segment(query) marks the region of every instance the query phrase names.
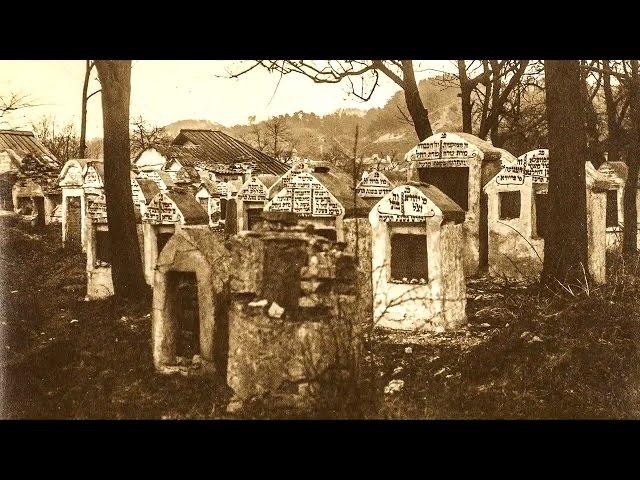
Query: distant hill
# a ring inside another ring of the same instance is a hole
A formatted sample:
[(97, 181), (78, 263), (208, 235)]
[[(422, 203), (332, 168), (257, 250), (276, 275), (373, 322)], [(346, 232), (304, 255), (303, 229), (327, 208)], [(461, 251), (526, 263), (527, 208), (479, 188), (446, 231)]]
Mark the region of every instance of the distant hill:
[[(322, 116), (300, 111), (282, 116), (286, 119), (287, 129), (285, 145), (290, 150), (295, 147), (298, 155), (310, 158), (332, 160), (340, 156), (344, 152), (352, 153), (355, 127), (359, 125), (359, 152), (366, 156), (377, 154), (382, 157), (388, 155), (399, 159), (418, 142), (413, 126), (404, 119), (400, 109), (407, 115), (403, 92), (399, 91), (388, 100), (384, 107), (367, 109), (341, 108), (330, 114)], [(459, 96), (456, 88), (443, 88), (435, 78), (420, 81), (419, 88), (423, 100), (429, 111), (429, 116), (434, 131), (460, 130), (462, 122)], [(267, 153), (271, 153), (272, 148), (266, 128), (266, 121), (258, 122), (251, 125), (241, 124), (229, 128), (208, 120), (199, 120), (187, 119), (174, 122), (164, 127), (169, 138), (175, 137), (182, 128), (195, 128), (221, 130)]]
[(164, 126), (164, 131), (168, 137), (173, 138), (179, 133), (181, 129), (200, 129), (223, 130), (228, 130), (223, 125), (209, 120), (203, 120), (187, 119), (177, 121)]

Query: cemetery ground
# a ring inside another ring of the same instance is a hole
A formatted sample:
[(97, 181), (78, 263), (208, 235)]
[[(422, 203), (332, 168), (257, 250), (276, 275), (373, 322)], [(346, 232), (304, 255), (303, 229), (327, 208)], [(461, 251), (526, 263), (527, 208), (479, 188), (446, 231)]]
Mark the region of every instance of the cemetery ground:
[[(622, 263), (612, 257), (607, 287), (567, 290), (563, 296), (540, 292), (537, 287), (498, 284), (479, 279), (468, 281), (468, 326), (458, 331), (428, 334), (375, 331), (366, 342), (363, 382), (351, 391), (352, 398), (342, 397), (339, 408), (320, 408), (313, 417), (323, 418), (640, 418), (640, 267), (637, 262)], [(151, 356), (150, 296), (133, 305), (119, 305), (113, 300), (84, 302), (85, 256), (61, 248), (59, 226), (53, 225), (38, 233), (11, 217), (4, 217), (0, 229), (0, 253), (2, 314), (1, 329), (0, 383), (2, 418), (160, 418), (183, 419), (238, 418), (224, 411), (229, 392), (222, 382), (204, 378), (156, 375)], [(278, 418), (296, 415), (292, 412), (267, 410), (254, 406), (243, 417)]]

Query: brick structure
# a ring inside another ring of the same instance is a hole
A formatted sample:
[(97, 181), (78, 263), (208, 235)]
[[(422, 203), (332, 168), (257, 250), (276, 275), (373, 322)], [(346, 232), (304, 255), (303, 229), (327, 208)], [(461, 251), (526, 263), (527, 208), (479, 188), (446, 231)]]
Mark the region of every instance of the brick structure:
[[(356, 274), (353, 257), (342, 251), (340, 245), (314, 234), (310, 227), (298, 225), (294, 215), (283, 213), (265, 213), (264, 220), (252, 231), (245, 231), (231, 237), (225, 242), (222, 235), (188, 230), (176, 232), (160, 254), (155, 272), (153, 314), (153, 350), (156, 369), (162, 373), (203, 373), (215, 371), (225, 377), (234, 394), (233, 404), (237, 405), (256, 397), (266, 397), (294, 405), (303, 405), (314, 398), (313, 393), (335, 384), (335, 376), (357, 372), (362, 324), (357, 314), (356, 289)], [(179, 308), (182, 303), (177, 285), (190, 276), (196, 297), (198, 326), (190, 328), (198, 332), (197, 349), (188, 350), (189, 359), (179, 348), (183, 320)]]

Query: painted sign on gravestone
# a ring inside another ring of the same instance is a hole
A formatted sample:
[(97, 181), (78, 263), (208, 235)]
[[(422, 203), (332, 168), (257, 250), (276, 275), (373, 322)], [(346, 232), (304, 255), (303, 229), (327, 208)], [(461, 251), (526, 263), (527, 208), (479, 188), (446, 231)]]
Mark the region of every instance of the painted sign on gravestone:
[(156, 195), (150, 203), (143, 215), (143, 220), (155, 224), (174, 224), (180, 222), (180, 216), (177, 208), (173, 201), (165, 195), (163, 193)]
[(431, 136), (417, 145), (415, 152), (411, 155), (411, 160), (419, 162), (415, 165), (419, 168), (428, 167), (469, 167), (469, 159), (476, 155), (474, 148), (465, 140), (457, 135), (444, 133)]
[(335, 217), (344, 214), (344, 208), (326, 188), (311, 174), (307, 172), (301, 172), (292, 177), (288, 187), (282, 189), (272, 200), (267, 207), (267, 211), (283, 211), (296, 213), (301, 216), (322, 217)]
[(86, 173), (84, 177), (84, 188), (102, 188), (103, 184), (101, 180), (99, 175), (94, 167), (90, 165), (87, 169)]
[(103, 224), (107, 223), (107, 215), (106, 196), (103, 194), (95, 194), (91, 195), (87, 195), (87, 215), (93, 223), (98, 223)]
[(496, 182), (500, 185), (519, 185), (524, 184), (525, 177), (531, 177), (533, 183), (539, 184), (548, 183), (548, 168), (549, 164), (548, 149), (538, 149), (526, 153), (520, 156), (515, 164), (503, 164), (503, 168), (496, 178)]
[(392, 187), (390, 182), (386, 176), (377, 170), (372, 172), (360, 181), (356, 188), (358, 194), (363, 198), (381, 198), (392, 190)]
[(434, 217), (436, 213), (429, 199), (418, 189), (412, 186), (401, 186), (394, 189), (378, 204), (377, 211), (380, 220), (384, 222), (412, 222), (410, 223), (424, 222), (427, 217)]
[(262, 202), (266, 200), (267, 196), (267, 190), (265, 186), (258, 178), (252, 177), (242, 186), (238, 194), (238, 199), (245, 201), (249, 201)]

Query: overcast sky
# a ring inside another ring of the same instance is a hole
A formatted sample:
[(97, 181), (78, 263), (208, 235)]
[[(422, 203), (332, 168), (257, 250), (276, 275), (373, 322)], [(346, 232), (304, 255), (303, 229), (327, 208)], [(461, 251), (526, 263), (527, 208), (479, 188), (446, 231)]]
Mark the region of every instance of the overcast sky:
[[(239, 79), (220, 78), (227, 75), (227, 69), (238, 70), (243, 64), (234, 61), (147, 61), (133, 61), (132, 75), (131, 118), (137, 118), (140, 114), (149, 124), (162, 126), (181, 119), (205, 119), (228, 126), (247, 122), (249, 116), (255, 115), (258, 121), (274, 115), (304, 111), (323, 115), (341, 108), (359, 108), (364, 109), (382, 106), (399, 88), (384, 76), (372, 99), (365, 103), (348, 94), (346, 84), (328, 85), (315, 84), (309, 79), (296, 75), (283, 76), (278, 86), (279, 75), (260, 68), (255, 69)], [(82, 60), (61, 61), (48, 60), (44, 61), (0, 61), (0, 96), (16, 93), (27, 95), (36, 106), (20, 110), (2, 118), (0, 128), (13, 128), (30, 129), (30, 124), (45, 116), (55, 117), (58, 125), (73, 122), (79, 132), (81, 97), (85, 64)], [(89, 138), (102, 136), (101, 96), (97, 95), (89, 99), (87, 134)], [(430, 69), (450, 69), (450, 61), (420, 61), (416, 66), (418, 79), (435, 75)], [(99, 87), (94, 72), (90, 92)]]

